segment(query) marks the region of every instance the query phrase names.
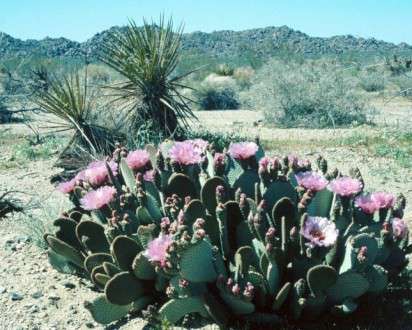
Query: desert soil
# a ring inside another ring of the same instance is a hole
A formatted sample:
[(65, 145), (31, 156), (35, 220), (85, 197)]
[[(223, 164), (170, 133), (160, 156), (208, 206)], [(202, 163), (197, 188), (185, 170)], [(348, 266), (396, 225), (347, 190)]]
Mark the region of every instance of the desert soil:
[[(99, 294), (91, 290), (90, 283), (77, 277), (58, 273), (49, 266), (46, 253), (35, 245), (29, 234), (30, 223), (40, 220), (49, 223), (45, 214), (50, 213), (57, 215), (62, 206), (62, 198), (49, 182), (49, 177), (60, 170), (53, 167), (54, 158), (21, 163), (11, 167), (7, 165), (12, 156), (14, 145), (30, 132), (23, 124), (1, 125), (0, 130), (7, 129), (15, 137), (0, 145), (0, 192), (6, 190), (17, 190), (24, 193), (17, 196), (32, 207), (28, 212), (33, 218), (16, 214), (0, 222), (0, 329), (101, 329), (102, 327), (94, 322), (83, 306), (84, 300), (91, 300)], [(201, 125), (217, 131), (233, 131), (252, 137), (258, 134), (271, 149), (272, 154), (294, 152), (306, 157), (313, 158), (320, 153), (328, 159), (331, 167), (336, 166), (346, 173), (350, 167), (358, 166), (363, 174), (369, 190), (384, 190), (396, 193), (402, 192), (412, 202), (412, 174), (410, 168), (399, 167), (392, 159), (374, 157), (364, 150), (350, 146), (330, 146), (324, 141), (350, 135), (357, 130), (363, 134), (379, 134), (379, 128), (366, 128), (335, 130), (282, 129), (263, 127), (258, 123), (262, 116), (255, 112), (243, 111), (219, 111), (198, 113)], [(400, 129), (410, 129), (412, 106), (402, 104), (393, 106), (378, 104), (384, 111), (384, 115), (378, 119), (379, 127), (388, 124), (384, 118), (390, 118), (390, 126), (398, 125)], [(145, 327), (145, 322), (137, 317), (127, 323), (123, 322), (112, 325), (109, 329), (141, 329)], [(412, 220), (412, 208), (408, 205), (407, 213)]]

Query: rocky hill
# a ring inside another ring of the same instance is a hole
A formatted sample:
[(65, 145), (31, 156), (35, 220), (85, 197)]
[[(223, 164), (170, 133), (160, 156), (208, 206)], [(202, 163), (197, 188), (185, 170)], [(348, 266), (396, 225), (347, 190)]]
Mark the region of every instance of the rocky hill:
[[(395, 44), (370, 38), (359, 38), (349, 35), (326, 38), (312, 37), (304, 33), (292, 29), (286, 26), (251, 29), (242, 31), (218, 31), (210, 33), (196, 32), (184, 34), (182, 47), (185, 54), (201, 54), (214, 57), (226, 57), (235, 56), (245, 51), (250, 51), (260, 55), (269, 55), (281, 51), (285, 51), (305, 55), (314, 55), (355, 53), (397, 53), (412, 52), (412, 46), (405, 43)], [(122, 27), (114, 27), (97, 34), (85, 42), (81, 43), (62, 38), (47, 38), (40, 40), (24, 40), (17, 39), (5, 33), (0, 32), (0, 59), (19, 57), (26, 57), (30, 55), (52, 58), (59, 57), (77, 57), (87, 53), (94, 57), (98, 54), (102, 43), (109, 37), (109, 32), (121, 31)]]

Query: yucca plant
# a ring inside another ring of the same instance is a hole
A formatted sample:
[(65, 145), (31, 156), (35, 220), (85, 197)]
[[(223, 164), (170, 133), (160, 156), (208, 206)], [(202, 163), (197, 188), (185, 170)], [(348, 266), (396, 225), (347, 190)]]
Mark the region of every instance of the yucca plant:
[(132, 20), (124, 31), (111, 34), (108, 42), (103, 45), (102, 61), (123, 76), (125, 80), (111, 87), (115, 101), (120, 102), (132, 127), (136, 127), (149, 120), (155, 123), (157, 130), (167, 136), (173, 135), (178, 128), (187, 128), (189, 118), (196, 118), (187, 104), (191, 101), (181, 93), (181, 89), (189, 88), (182, 83), (182, 79), (192, 72), (179, 75), (173, 75), (179, 60), (179, 54), (182, 32), (182, 26), (175, 31), (171, 19), (166, 24), (162, 17), (159, 24), (144, 22), (143, 27), (138, 27)]
[(78, 147), (82, 150), (94, 154), (110, 151), (113, 147), (115, 138), (109, 129), (95, 123), (92, 117), (92, 112), (96, 106), (94, 96), (89, 91), (87, 81), (87, 71), (83, 79), (78, 73), (74, 73), (64, 74), (60, 76), (51, 75), (48, 81), (48, 89), (37, 90), (35, 99), (34, 100), (42, 110), (57, 117), (61, 120), (57, 122), (50, 120), (46, 120), (50, 123), (55, 125), (50, 127), (54, 129), (58, 132), (73, 130), (75, 133), (71, 139), (63, 154), (71, 147)]

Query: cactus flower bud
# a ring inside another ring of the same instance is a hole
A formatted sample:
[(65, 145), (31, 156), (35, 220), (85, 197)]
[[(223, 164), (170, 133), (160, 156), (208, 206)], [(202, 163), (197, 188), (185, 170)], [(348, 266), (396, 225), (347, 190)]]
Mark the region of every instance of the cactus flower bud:
[(275, 228), (271, 227), (267, 230), (267, 231), (265, 235), (267, 239), (268, 238), (269, 239), (274, 238), (276, 232)]
[(239, 285), (237, 284), (235, 284), (232, 288), (232, 293), (236, 296), (240, 295), (241, 290)]
[(231, 290), (234, 283), (232, 278), (228, 278), (226, 284), (227, 288)]
[(367, 257), (367, 254), (368, 250), (366, 246), (362, 246), (359, 250), (358, 255), (357, 253), (357, 257), (358, 261), (362, 263), (366, 261)]
[(187, 288), (189, 285), (189, 281), (188, 281), (184, 279), (180, 279), (179, 282), (179, 287), (183, 288)]
[(203, 239), (206, 235), (206, 233), (204, 229), (198, 229), (195, 233), (197, 239)]

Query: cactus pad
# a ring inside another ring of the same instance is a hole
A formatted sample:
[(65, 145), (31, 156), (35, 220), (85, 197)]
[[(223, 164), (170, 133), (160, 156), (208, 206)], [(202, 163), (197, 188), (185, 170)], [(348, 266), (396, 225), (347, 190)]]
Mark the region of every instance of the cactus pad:
[(105, 287), (105, 294), (108, 301), (113, 304), (118, 305), (128, 305), (143, 295), (144, 291), (144, 285), (129, 272), (122, 272), (117, 274), (112, 278), (108, 281)]
[(111, 245), (111, 253), (118, 265), (122, 270), (132, 270), (132, 265), (136, 255), (140, 252), (140, 248), (136, 241), (126, 236), (119, 236), (114, 239)]

